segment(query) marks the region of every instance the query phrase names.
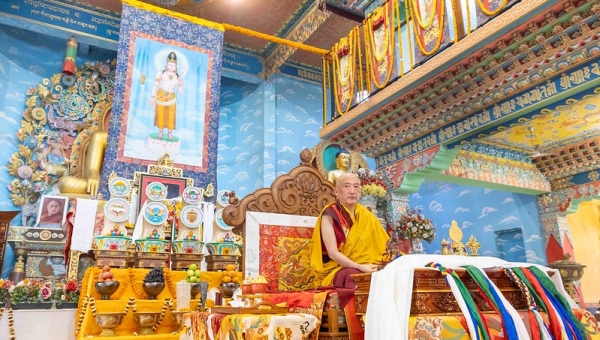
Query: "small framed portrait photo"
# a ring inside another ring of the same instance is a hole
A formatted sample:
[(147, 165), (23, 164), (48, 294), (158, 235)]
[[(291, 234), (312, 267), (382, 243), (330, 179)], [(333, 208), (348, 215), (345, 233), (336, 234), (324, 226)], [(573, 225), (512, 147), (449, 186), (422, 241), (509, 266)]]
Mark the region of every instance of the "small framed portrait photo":
[(66, 197), (45, 195), (41, 197), (36, 226), (42, 228), (61, 229), (63, 224), (65, 223), (68, 209), (68, 198)]

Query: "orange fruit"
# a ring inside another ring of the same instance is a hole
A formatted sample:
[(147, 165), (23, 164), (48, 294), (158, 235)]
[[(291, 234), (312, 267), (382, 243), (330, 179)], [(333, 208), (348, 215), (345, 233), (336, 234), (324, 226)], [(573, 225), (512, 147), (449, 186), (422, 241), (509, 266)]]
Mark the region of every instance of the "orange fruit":
[(241, 280), (237, 277), (233, 277), (232, 280), (232, 282), (237, 283), (241, 282), (239, 281)]
[(226, 266), (226, 270), (229, 271), (234, 271), (236, 270), (236, 266), (233, 264), (227, 264)]
[(222, 277), (224, 277), (228, 276), (228, 271), (222, 271), (221, 273)]
[(228, 274), (229, 277), (233, 277), (232, 278), (237, 276), (237, 272), (235, 271), (229, 271)]
[(227, 283), (232, 282), (232, 278), (228, 276), (224, 276), (222, 279), (223, 282)]

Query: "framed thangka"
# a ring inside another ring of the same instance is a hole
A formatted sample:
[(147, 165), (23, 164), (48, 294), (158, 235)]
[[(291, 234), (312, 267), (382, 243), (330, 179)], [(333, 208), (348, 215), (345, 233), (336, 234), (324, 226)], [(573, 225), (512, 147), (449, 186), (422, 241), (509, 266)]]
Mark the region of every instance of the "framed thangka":
[(147, 166), (155, 163), (166, 151), (174, 161), (175, 167), (183, 169), (183, 176), (194, 179), (194, 185), (201, 187), (211, 184), (216, 185), (216, 166), (218, 127), (219, 95), (223, 38), (223, 25), (176, 13), (141, 2), (124, 0), (121, 23), (114, 98), (107, 146), (102, 172), (102, 182), (107, 182), (108, 176), (114, 171), (118, 176), (129, 178), (136, 172), (145, 171)]
[(119, 144), (118, 160), (131, 161), (135, 159), (147, 164), (156, 161), (158, 156), (168, 152), (179, 167), (191, 167), (196, 171), (206, 170), (206, 155), (208, 146), (204, 137), (208, 135), (208, 114), (210, 106), (206, 99), (211, 97), (210, 88), (206, 84), (211, 81), (208, 71), (210, 66), (209, 53), (205, 49), (175, 41), (156, 37), (134, 31), (131, 37), (129, 56), (128, 78), (132, 79), (125, 90), (125, 104), (123, 110), (121, 132), (122, 140)]

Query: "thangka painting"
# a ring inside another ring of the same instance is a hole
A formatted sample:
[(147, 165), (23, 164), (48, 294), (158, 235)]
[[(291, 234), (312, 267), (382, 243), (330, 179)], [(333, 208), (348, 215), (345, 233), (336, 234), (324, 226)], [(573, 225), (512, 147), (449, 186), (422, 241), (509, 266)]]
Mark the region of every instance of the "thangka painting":
[(407, 2), (410, 15), (410, 29), (414, 37), (414, 41), (415, 65), (419, 65), (426, 60), (445, 47), (453, 42), (453, 36), (457, 36), (455, 31), (452, 37), (450, 31), (450, 22), (453, 11), (448, 0), (412, 0)]
[(145, 172), (148, 164), (155, 164), (159, 157), (168, 152), (178, 168), (183, 168), (185, 177), (193, 178), (196, 186), (216, 185), (217, 142), (219, 99), (223, 37), (223, 29), (221, 25), (190, 17), (188, 22), (167, 10), (143, 3), (124, 1), (121, 23), (115, 89), (107, 148), (102, 171), (102, 180), (106, 182), (111, 172), (130, 179), (136, 171)]
[(476, 1), (470, 6), (474, 5), (476, 17), (477, 22), (476, 23), (477, 27), (480, 27), (496, 16), (503, 12), (515, 4), (518, 0), (512, 0), (508, 1), (504, 0), (485, 0), (481, 1)]

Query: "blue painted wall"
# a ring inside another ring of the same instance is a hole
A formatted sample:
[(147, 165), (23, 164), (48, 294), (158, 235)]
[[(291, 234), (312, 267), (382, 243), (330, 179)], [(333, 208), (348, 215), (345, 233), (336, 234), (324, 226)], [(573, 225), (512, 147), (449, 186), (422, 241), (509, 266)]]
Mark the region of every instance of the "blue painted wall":
[[(417, 193), (410, 195), (410, 207), (421, 209), (424, 215), (435, 223), (437, 232), (436, 239), (430, 244), (424, 242), (424, 247), (427, 253), (441, 253), (441, 238), (449, 239), (448, 232), (452, 220), (456, 220), (463, 232), (463, 243), (466, 243), (470, 235), (474, 235), (482, 246), (479, 250), (479, 255), (499, 257), (512, 261), (529, 262), (541, 264), (547, 264), (544, 242), (536, 199), (536, 196), (525, 195), (496, 190), (465, 186), (434, 181), (424, 181)], [(504, 233), (512, 229), (522, 230), (514, 233)]]
[[(322, 90), (320, 85), (283, 75), (277, 75), (255, 87), (251, 86), (224, 86), (221, 93), (222, 99), (219, 126), (218, 178), (219, 190), (235, 190), (238, 197), (243, 197), (259, 188), (268, 187), (277, 176), (286, 173), (299, 164), (299, 153), (305, 147), (309, 149), (319, 143), (318, 133), (322, 122)], [(244, 91), (242, 95), (236, 89)], [(234, 103), (230, 98), (237, 98)]]

